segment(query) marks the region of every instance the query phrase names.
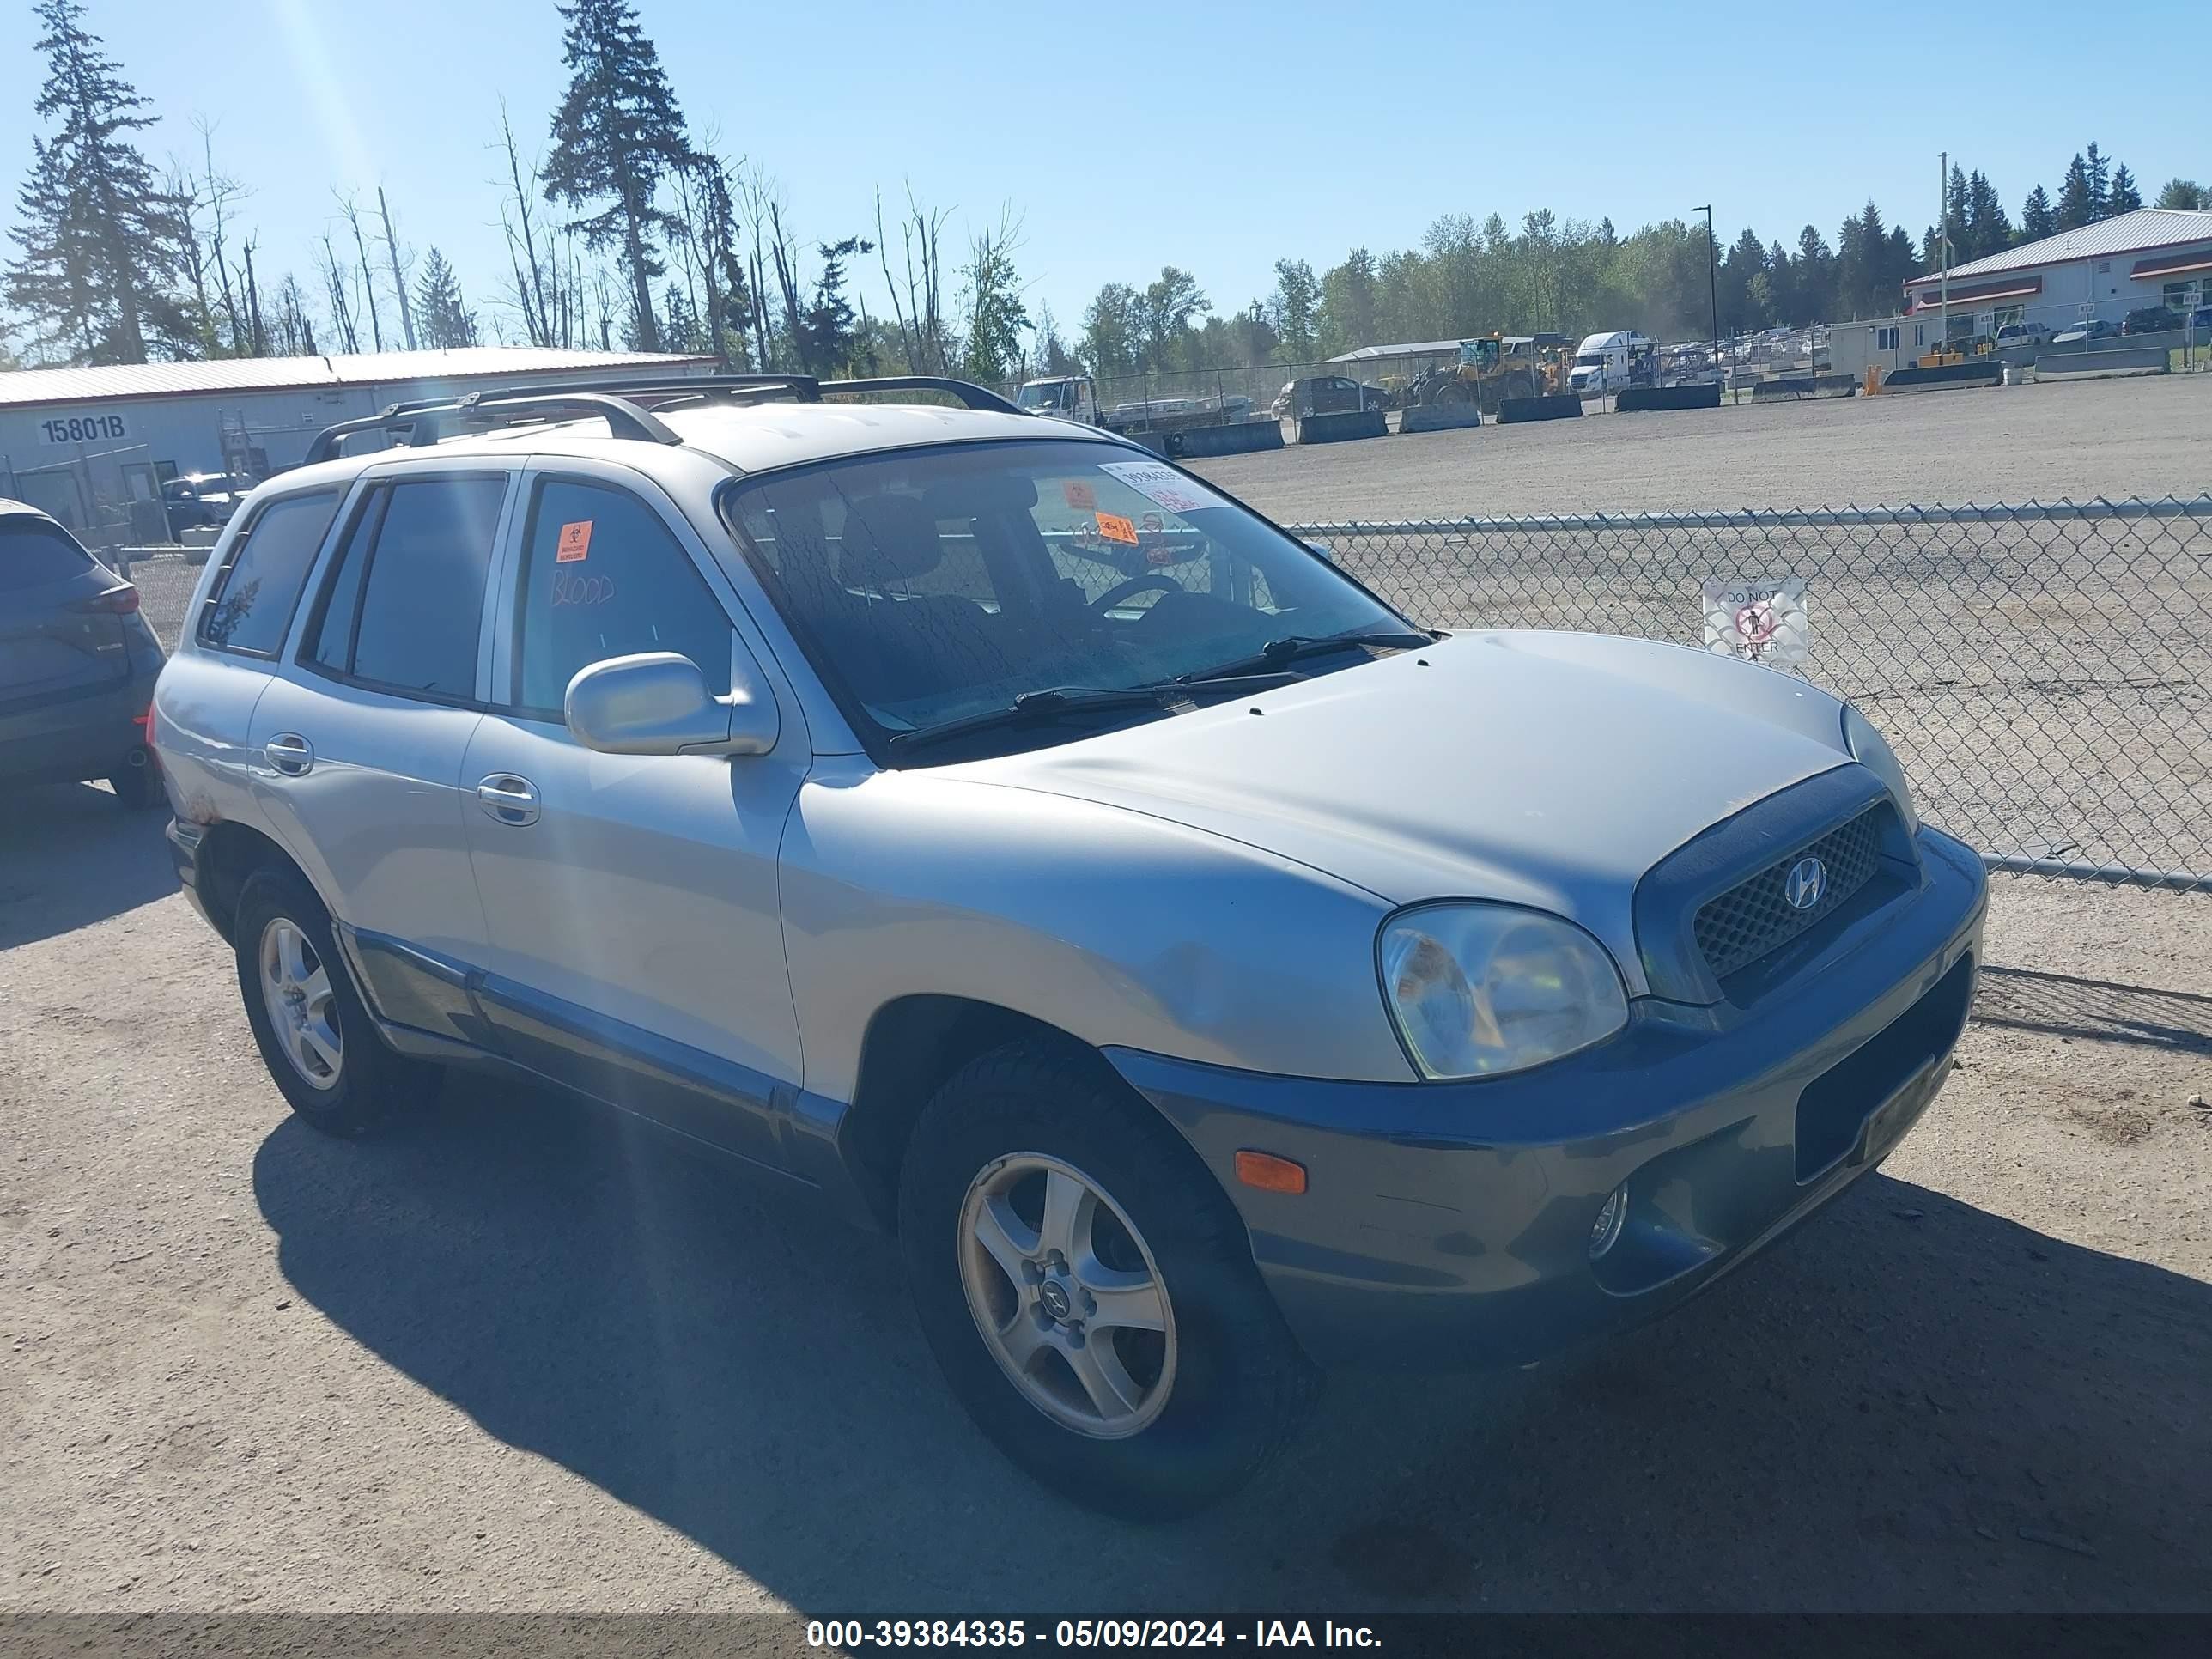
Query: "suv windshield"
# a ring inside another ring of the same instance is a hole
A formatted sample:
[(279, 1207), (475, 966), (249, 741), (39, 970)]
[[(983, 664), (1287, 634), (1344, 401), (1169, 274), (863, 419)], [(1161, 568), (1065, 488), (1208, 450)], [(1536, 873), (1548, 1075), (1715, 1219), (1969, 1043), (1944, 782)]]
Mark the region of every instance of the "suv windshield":
[[(1145, 688), (1241, 670), (1272, 644), (1344, 635), (1408, 635), (1407, 624), (1297, 541), (1168, 465), (1120, 447), (1083, 441), (1030, 441), (915, 450), (842, 460), (769, 476), (732, 489), (724, 513), (805, 647), (872, 750), (882, 741), (1006, 708), (1028, 692)], [(1340, 652), (1302, 647), (1295, 672), (1328, 672), (1369, 659), (1348, 643)], [(1059, 741), (1079, 732), (1039, 725), (999, 735), (1000, 747)], [(1146, 718), (1141, 701), (1120, 718)]]
[(1018, 406), (1025, 409), (1057, 408), (1067, 406), (1071, 404), (1073, 387), (1066, 382), (1038, 385), (1026, 385), (1018, 389), (1016, 400)]

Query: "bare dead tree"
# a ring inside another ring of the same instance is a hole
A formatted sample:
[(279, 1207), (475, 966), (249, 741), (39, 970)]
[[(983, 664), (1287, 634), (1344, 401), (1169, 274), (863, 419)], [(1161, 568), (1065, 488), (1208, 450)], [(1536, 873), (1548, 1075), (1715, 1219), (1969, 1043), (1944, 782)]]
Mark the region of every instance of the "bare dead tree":
[(501, 208), (501, 225), (510, 254), (514, 304), (520, 313), (530, 343), (542, 347), (573, 344), (572, 335), (564, 324), (556, 324), (556, 308), (566, 313), (558, 291), (562, 270), (550, 234), (544, 228), (537, 180), (540, 171), (537, 160), (526, 170), (503, 100), (501, 107), (501, 145), (506, 161), (507, 179)]
[(771, 198), (767, 204), (771, 236), (770, 250), (783, 307), (787, 340), (802, 371), (811, 372), (811, 354), (807, 349), (799, 307), (799, 263), (796, 240), (784, 225), (781, 201)]
[(384, 187), (380, 184), (376, 191), (389, 266), (398, 303), (407, 349), (417, 349), (417, 340), (413, 320), (410, 288), (412, 258), (411, 250), (404, 259), (396, 239), (392, 216)]
[(765, 234), (769, 220), (771, 204), (780, 199), (780, 189), (757, 163), (737, 176), (737, 189), (749, 238), (746, 266), (753, 302), (751, 309), (756, 362), (763, 370), (775, 367), (769, 294), (769, 253)]
[(249, 349), (242, 355), (258, 357), (268, 356), (268, 341), (260, 307), (253, 261), (256, 243), (250, 237), (241, 243), (244, 289)]
[(212, 124), (203, 119), (195, 123), (203, 139), (203, 169), (196, 193), (207, 215), (207, 263), (211, 269), (228, 325), (229, 348), (233, 355), (244, 355), (248, 333), (230, 270), (228, 245), (229, 205), (246, 192), (234, 181), (216, 173), (212, 156)]
[(910, 183), (907, 190), (908, 212), (901, 220), (904, 300), (901, 298), (902, 282), (892, 273), (883, 223), (880, 190), (876, 199), (877, 244), (882, 271), (891, 297), (903, 349), (913, 373), (945, 374), (950, 371), (942, 301), (941, 235), (953, 210), (923, 210), (915, 200)]
[(604, 270), (595, 268), (592, 275), (592, 290), (599, 344), (598, 349), (610, 352), (612, 349), (611, 326), (614, 315), (614, 303), (610, 295)]
[(278, 289), (278, 329), (286, 356), (316, 355), (317, 348), (314, 331), (305, 295), (294, 276), (287, 272)]
[(364, 303), (370, 323), (373, 348), (379, 353), (384, 349), (379, 312), (370, 276), (371, 266), (366, 236), (362, 225), (357, 205), (352, 195), (337, 193), (334, 189), (333, 193), (351, 230), (356, 242), (358, 258), (357, 273), (361, 280)]
[(323, 280), (337, 339), (346, 354), (358, 353), (361, 346), (349, 291), (351, 279), (349, 271), (338, 257), (327, 230), (321, 238), (322, 258), (317, 269)]

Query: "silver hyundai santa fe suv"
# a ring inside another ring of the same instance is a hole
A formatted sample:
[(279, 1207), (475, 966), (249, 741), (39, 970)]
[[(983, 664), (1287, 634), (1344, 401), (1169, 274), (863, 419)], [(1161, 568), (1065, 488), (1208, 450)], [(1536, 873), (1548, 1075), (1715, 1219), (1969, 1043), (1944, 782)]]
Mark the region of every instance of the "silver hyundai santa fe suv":
[(309, 464), (258, 487), (222, 536), (156, 696), (155, 734), (184, 884), (234, 951), (246, 1014), (277, 1087), (311, 1126), (350, 1136), (435, 1097), (444, 1068), (515, 1068), (661, 1124), (805, 1188), (898, 1239), (922, 1328), (952, 1388), (987, 1434), (1030, 1474), (1086, 1504), (1144, 1517), (1194, 1510), (1244, 1480), (1294, 1430), (1321, 1368), (1354, 1362), (1454, 1368), (1525, 1363), (1680, 1304), (1832, 1198), (1886, 1156), (1936, 1094), (1972, 999), (1986, 889), (1977, 856), (1918, 819), (1897, 759), (1857, 713), (1800, 679), (1682, 646), (1557, 632), (1428, 631), (1248, 509), (1139, 447), (951, 383), (733, 378), (507, 392), (393, 410), (322, 434)]

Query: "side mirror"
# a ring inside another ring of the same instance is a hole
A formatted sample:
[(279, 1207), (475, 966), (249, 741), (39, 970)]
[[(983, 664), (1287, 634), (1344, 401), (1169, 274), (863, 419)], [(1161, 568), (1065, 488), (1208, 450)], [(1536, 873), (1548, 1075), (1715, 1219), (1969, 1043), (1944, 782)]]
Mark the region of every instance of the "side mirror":
[(688, 658), (672, 653), (650, 653), (616, 658), (587, 665), (571, 679), (564, 698), (564, 717), (570, 732), (586, 747), (600, 752), (634, 755), (758, 755), (772, 750), (781, 726), (775, 699), (735, 635), (732, 635), (732, 696), (719, 699), (710, 692), (702, 671)]
[(1325, 562), (1334, 563), (1334, 551), (1328, 545), (1317, 541), (1308, 540), (1304, 544), (1308, 550)]

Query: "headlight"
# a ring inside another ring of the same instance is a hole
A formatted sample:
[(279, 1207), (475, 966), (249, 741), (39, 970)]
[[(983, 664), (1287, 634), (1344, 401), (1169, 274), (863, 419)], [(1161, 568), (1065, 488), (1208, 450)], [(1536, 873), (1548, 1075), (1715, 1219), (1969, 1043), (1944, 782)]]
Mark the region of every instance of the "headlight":
[(1386, 922), (1379, 944), (1382, 994), (1403, 1042), (1422, 1074), (1431, 1079), (1484, 1077), (1518, 1071), (1586, 1048), (1619, 1031), (1627, 1020), (1626, 998), (1619, 972), (1610, 956), (1588, 933), (1560, 918), (1501, 903), (1450, 902), (1408, 910)]
[(1902, 765), (1885, 738), (1857, 709), (1846, 703), (1842, 714), (1843, 733), (1847, 747), (1855, 758), (1880, 777), (1891, 793), (1909, 835), (1916, 835), (1920, 823)]

